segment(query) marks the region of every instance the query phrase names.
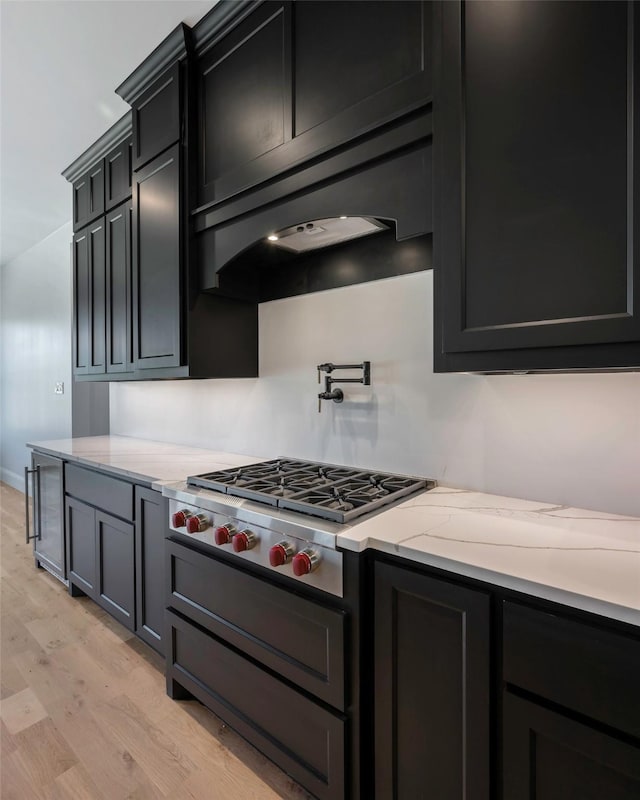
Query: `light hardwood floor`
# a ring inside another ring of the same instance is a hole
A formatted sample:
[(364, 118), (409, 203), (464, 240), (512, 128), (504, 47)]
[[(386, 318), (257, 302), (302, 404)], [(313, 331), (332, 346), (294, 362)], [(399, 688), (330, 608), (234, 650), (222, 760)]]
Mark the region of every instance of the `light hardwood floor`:
[(24, 494), (0, 483), (0, 516), (1, 640), (0, 663), (1, 772), (0, 797), (4, 800), (141, 800), (151, 798), (179, 800), (303, 800), (309, 797), (299, 786), (196, 701), (175, 702), (165, 695), (162, 659), (87, 598), (70, 598), (64, 586), (43, 570), (35, 570), (31, 549), (24, 543)]

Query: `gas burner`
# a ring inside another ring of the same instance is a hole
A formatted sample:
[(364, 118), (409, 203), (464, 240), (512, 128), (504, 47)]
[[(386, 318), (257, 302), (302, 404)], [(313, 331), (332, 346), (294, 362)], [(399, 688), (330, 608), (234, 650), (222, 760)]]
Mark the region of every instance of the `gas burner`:
[(255, 501), (280, 508), (343, 523), (393, 503), (400, 499), (434, 486), (435, 482), (419, 478), (367, 471), (354, 468), (283, 458), (187, 478), (188, 484)]

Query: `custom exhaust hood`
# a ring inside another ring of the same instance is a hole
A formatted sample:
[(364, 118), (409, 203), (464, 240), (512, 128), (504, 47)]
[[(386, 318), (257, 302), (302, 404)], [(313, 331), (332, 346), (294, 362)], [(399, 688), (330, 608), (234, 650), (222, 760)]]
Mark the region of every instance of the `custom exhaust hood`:
[(431, 140), (415, 143), (320, 180), (308, 181), (316, 167), (309, 167), (278, 183), (265, 186), (213, 208), (202, 209), (194, 219), (201, 291), (261, 302), (265, 300), (388, 277), (431, 267), (432, 202), (431, 197)]

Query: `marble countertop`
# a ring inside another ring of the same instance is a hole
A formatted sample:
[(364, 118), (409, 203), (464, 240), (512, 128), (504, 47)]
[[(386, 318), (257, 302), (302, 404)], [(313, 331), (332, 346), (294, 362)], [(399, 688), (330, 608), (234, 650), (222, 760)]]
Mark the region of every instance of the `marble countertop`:
[(105, 435), (101, 436), (29, 442), (27, 446), (77, 463), (100, 468), (115, 475), (150, 484), (157, 489), (161, 489), (164, 483), (182, 481), (191, 475), (253, 463), (265, 459), (256, 457), (222, 452), (130, 437)]
[(640, 519), (438, 486), (339, 534), (339, 546), (347, 550), (361, 551), (370, 548), (500, 586), (640, 626)]
[[(355, 523), (338, 536), (338, 547), (358, 552), (370, 548), (481, 581), (640, 626), (640, 519), (480, 493), (441, 486), (408, 500), (361, 523)], [(186, 476), (265, 460), (261, 458), (120, 436), (102, 436), (32, 442), (27, 446), (88, 466), (93, 466), (161, 490), (164, 484), (186, 480)]]

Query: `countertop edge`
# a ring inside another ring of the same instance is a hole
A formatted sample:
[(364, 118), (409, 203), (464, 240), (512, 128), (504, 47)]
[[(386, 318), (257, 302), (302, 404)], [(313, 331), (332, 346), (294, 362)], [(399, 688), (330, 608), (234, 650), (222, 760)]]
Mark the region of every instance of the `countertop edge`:
[(542, 599), (609, 619), (640, 627), (640, 609), (623, 606), (607, 601), (573, 592), (504, 573), (494, 571), (468, 563), (421, 551), (414, 551), (410, 554), (403, 552), (394, 544), (369, 538), (360, 542), (344, 541), (337, 543), (340, 549), (359, 553), (369, 550), (393, 556), (407, 563), (437, 568), (454, 575), (468, 578), (500, 588), (511, 590), (527, 596)]

